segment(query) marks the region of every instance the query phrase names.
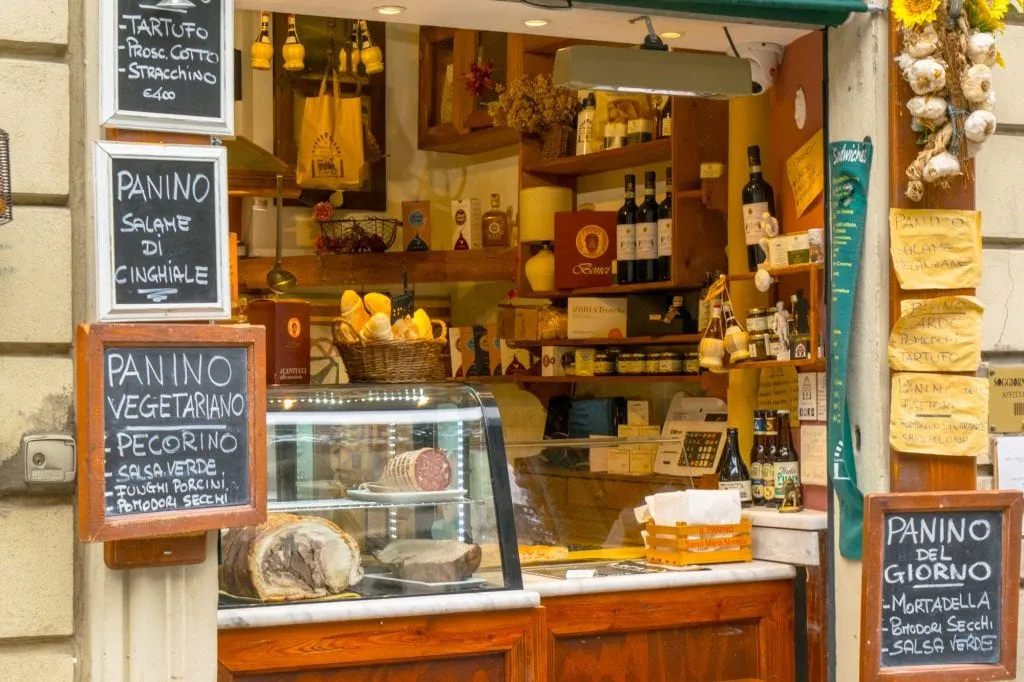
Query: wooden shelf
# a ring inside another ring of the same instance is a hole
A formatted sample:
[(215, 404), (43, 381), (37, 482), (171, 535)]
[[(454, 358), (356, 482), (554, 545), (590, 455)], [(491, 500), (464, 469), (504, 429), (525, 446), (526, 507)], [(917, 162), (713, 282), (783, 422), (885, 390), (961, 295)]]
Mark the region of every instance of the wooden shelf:
[(524, 172), (535, 175), (575, 177), (670, 161), (672, 138), (664, 138), (655, 141), (613, 149), (594, 152), (590, 154), (537, 161), (525, 167)]
[(701, 288), (701, 284), (679, 284), (672, 282), (653, 282), (649, 283), (614, 285), (603, 287), (590, 287), (571, 290), (534, 292), (523, 291), (518, 294), (525, 298), (565, 298), (573, 296), (644, 294), (664, 293), (678, 291), (697, 290)]
[[(808, 263), (768, 269), (769, 274), (773, 277), (781, 277), (810, 274), (813, 270), (822, 271), (824, 267), (823, 263)], [(727, 275), (729, 280), (736, 281), (750, 280), (754, 279), (756, 273), (745, 272)]]
[(820, 371), (826, 371), (826, 364), (824, 360), (818, 359), (807, 359), (805, 360), (775, 361), (769, 361), (749, 362), (731, 366), (730, 369), (737, 369), (741, 370), (750, 369), (759, 369), (781, 367), (793, 367), (799, 369), (806, 369)]
[[(282, 266), (297, 277), (299, 287), (334, 286), (370, 287), (379, 284), (401, 283), (403, 267), (408, 270), (409, 284), (471, 282), (487, 282), (512, 281), (517, 249), (496, 248), (464, 251), (397, 252), (375, 253), (310, 255), (284, 258)], [(240, 289), (256, 291), (267, 289), (266, 274), (273, 267), (274, 258), (247, 258), (239, 260), (238, 267)]]
[(452, 126), (442, 126), (421, 136), (418, 142), (418, 148), (423, 151), (427, 151), (466, 155), (475, 155), (515, 146), (520, 142), (520, 136), (518, 132), (510, 128), (488, 127), (469, 132), (459, 132)]
[(517, 375), (517, 384), (576, 384), (599, 383), (616, 384), (623, 383), (701, 383), (701, 375), (651, 375), (635, 376), (629, 375), (621, 376), (617, 375), (603, 376), (581, 376), (547, 377), (539, 376)]
[(558, 346), (588, 347), (597, 346), (630, 346), (653, 345), (696, 345), (703, 339), (703, 334), (680, 334), (678, 335), (646, 336), (640, 337), (612, 338), (570, 339), (562, 339), (515, 343), (517, 347)]

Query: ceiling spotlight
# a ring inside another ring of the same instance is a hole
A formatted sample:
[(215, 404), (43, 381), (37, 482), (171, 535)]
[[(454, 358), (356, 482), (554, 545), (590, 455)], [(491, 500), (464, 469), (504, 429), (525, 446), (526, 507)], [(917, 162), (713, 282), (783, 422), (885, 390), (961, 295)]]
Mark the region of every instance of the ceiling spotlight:
[(673, 31), (667, 31), (659, 34), (660, 37), (666, 39), (677, 39), (681, 37), (681, 33)]
[(405, 11), (405, 7), (394, 5), (384, 5), (373, 8), (378, 14), (390, 16), (399, 14)]
[(546, 26), (549, 22), (543, 19), (529, 19), (524, 21), (524, 24), (529, 27), (541, 27)]

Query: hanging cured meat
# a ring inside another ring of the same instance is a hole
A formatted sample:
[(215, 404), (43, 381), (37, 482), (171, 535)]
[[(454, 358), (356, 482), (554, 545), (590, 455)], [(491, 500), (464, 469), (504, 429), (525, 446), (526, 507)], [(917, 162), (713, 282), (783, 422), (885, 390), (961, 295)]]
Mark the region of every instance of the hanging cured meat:
[(445, 451), (437, 448), (424, 448), (419, 450), (404, 452), (389, 459), (379, 482), (380, 486), (394, 490), (412, 492), (433, 492), (446, 490), (451, 483), (452, 470)]
[(313, 516), (300, 516), (289, 514), (274, 514), (262, 525), (229, 530), (222, 536), (222, 563), (220, 569), (220, 587), (228, 594), (271, 602), (320, 598), (344, 592), (363, 578), (359, 547), (354, 539), (328, 520)]

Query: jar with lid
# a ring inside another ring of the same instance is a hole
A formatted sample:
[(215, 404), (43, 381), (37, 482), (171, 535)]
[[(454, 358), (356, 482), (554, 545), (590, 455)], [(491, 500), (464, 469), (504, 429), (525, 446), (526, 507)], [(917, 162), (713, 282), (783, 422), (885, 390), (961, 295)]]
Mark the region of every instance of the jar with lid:
[(759, 332), (767, 332), (769, 325), (768, 314), (766, 310), (762, 308), (752, 308), (747, 311), (746, 325), (748, 332), (751, 336)]
[(749, 350), (751, 361), (764, 361), (769, 359), (769, 333), (763, 330), (750, 333)]
[(667, 351), (659, 354), (658, 373), (664, 375), (676, 375), (682, 373), (682, 367), (683, 363), (681, 354), (677, 352)]
[(776, 330), (769, 330), (767, 334), (768, 345), (767, 352), (767, 360), (776, 360), (779, 356), (783, 349), (781, 338)]
[(682, 370), (683, 374), (692, 375), (697, 375), (700, 371), (700, 360), (699, 353), (695, 352), (687, 352), (683, 358), (682, 363)]
[(617, 364), (617, 372), (621, 375), (641, 375), (645, 372), (646, 358), (645, 353), (639, 352), (625, 352), (619, 354)]
[(599, 350), (595, 353), (594, 362), (594, 376), (605, 376), (614, 375), (616, 371), (615, 361), (613, 355), (607, 350)]
[(648, 352), (645, 357), (643, 374), (650, 375), (655, 375), (660, 374), (660, 367), (661, 353), (653, 352)]

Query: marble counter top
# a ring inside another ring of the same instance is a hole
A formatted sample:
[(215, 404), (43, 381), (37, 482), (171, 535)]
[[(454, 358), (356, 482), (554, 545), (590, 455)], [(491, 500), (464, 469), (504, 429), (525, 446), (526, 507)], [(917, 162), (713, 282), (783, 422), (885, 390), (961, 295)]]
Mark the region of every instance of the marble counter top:
[(780, 513), (777, 509), (761, 508), (743, 509), (743, 516), (750, 519), (754, 527), (763, 527), (811, 531), (826, 530), (828, 520), (826, 512), (805, 509), (799, 512), (787, 513)]
[(796, 574), (795, 568), (791, 565), (760, 561), (746, 563), (724, 564), (706, 566), (708, 570), (688, 571), (670, 571), (640, 575), (614, 576), (561, 580), (524, 573), (524, 588), (535, 592), (542, 597), (556, 597), (595, 593), (602, 593), (703, 586), (720, 584), (792, 579)]
[(253, 628), (317, 623), (365, 620), (533, 608), (539, 605), (540, 597), (536, 591), (496, 590), (461, 594), (446, 594), (360, 600), (349, 600), (325, 603), (287, 604), (218, 610), (218, 629)]

